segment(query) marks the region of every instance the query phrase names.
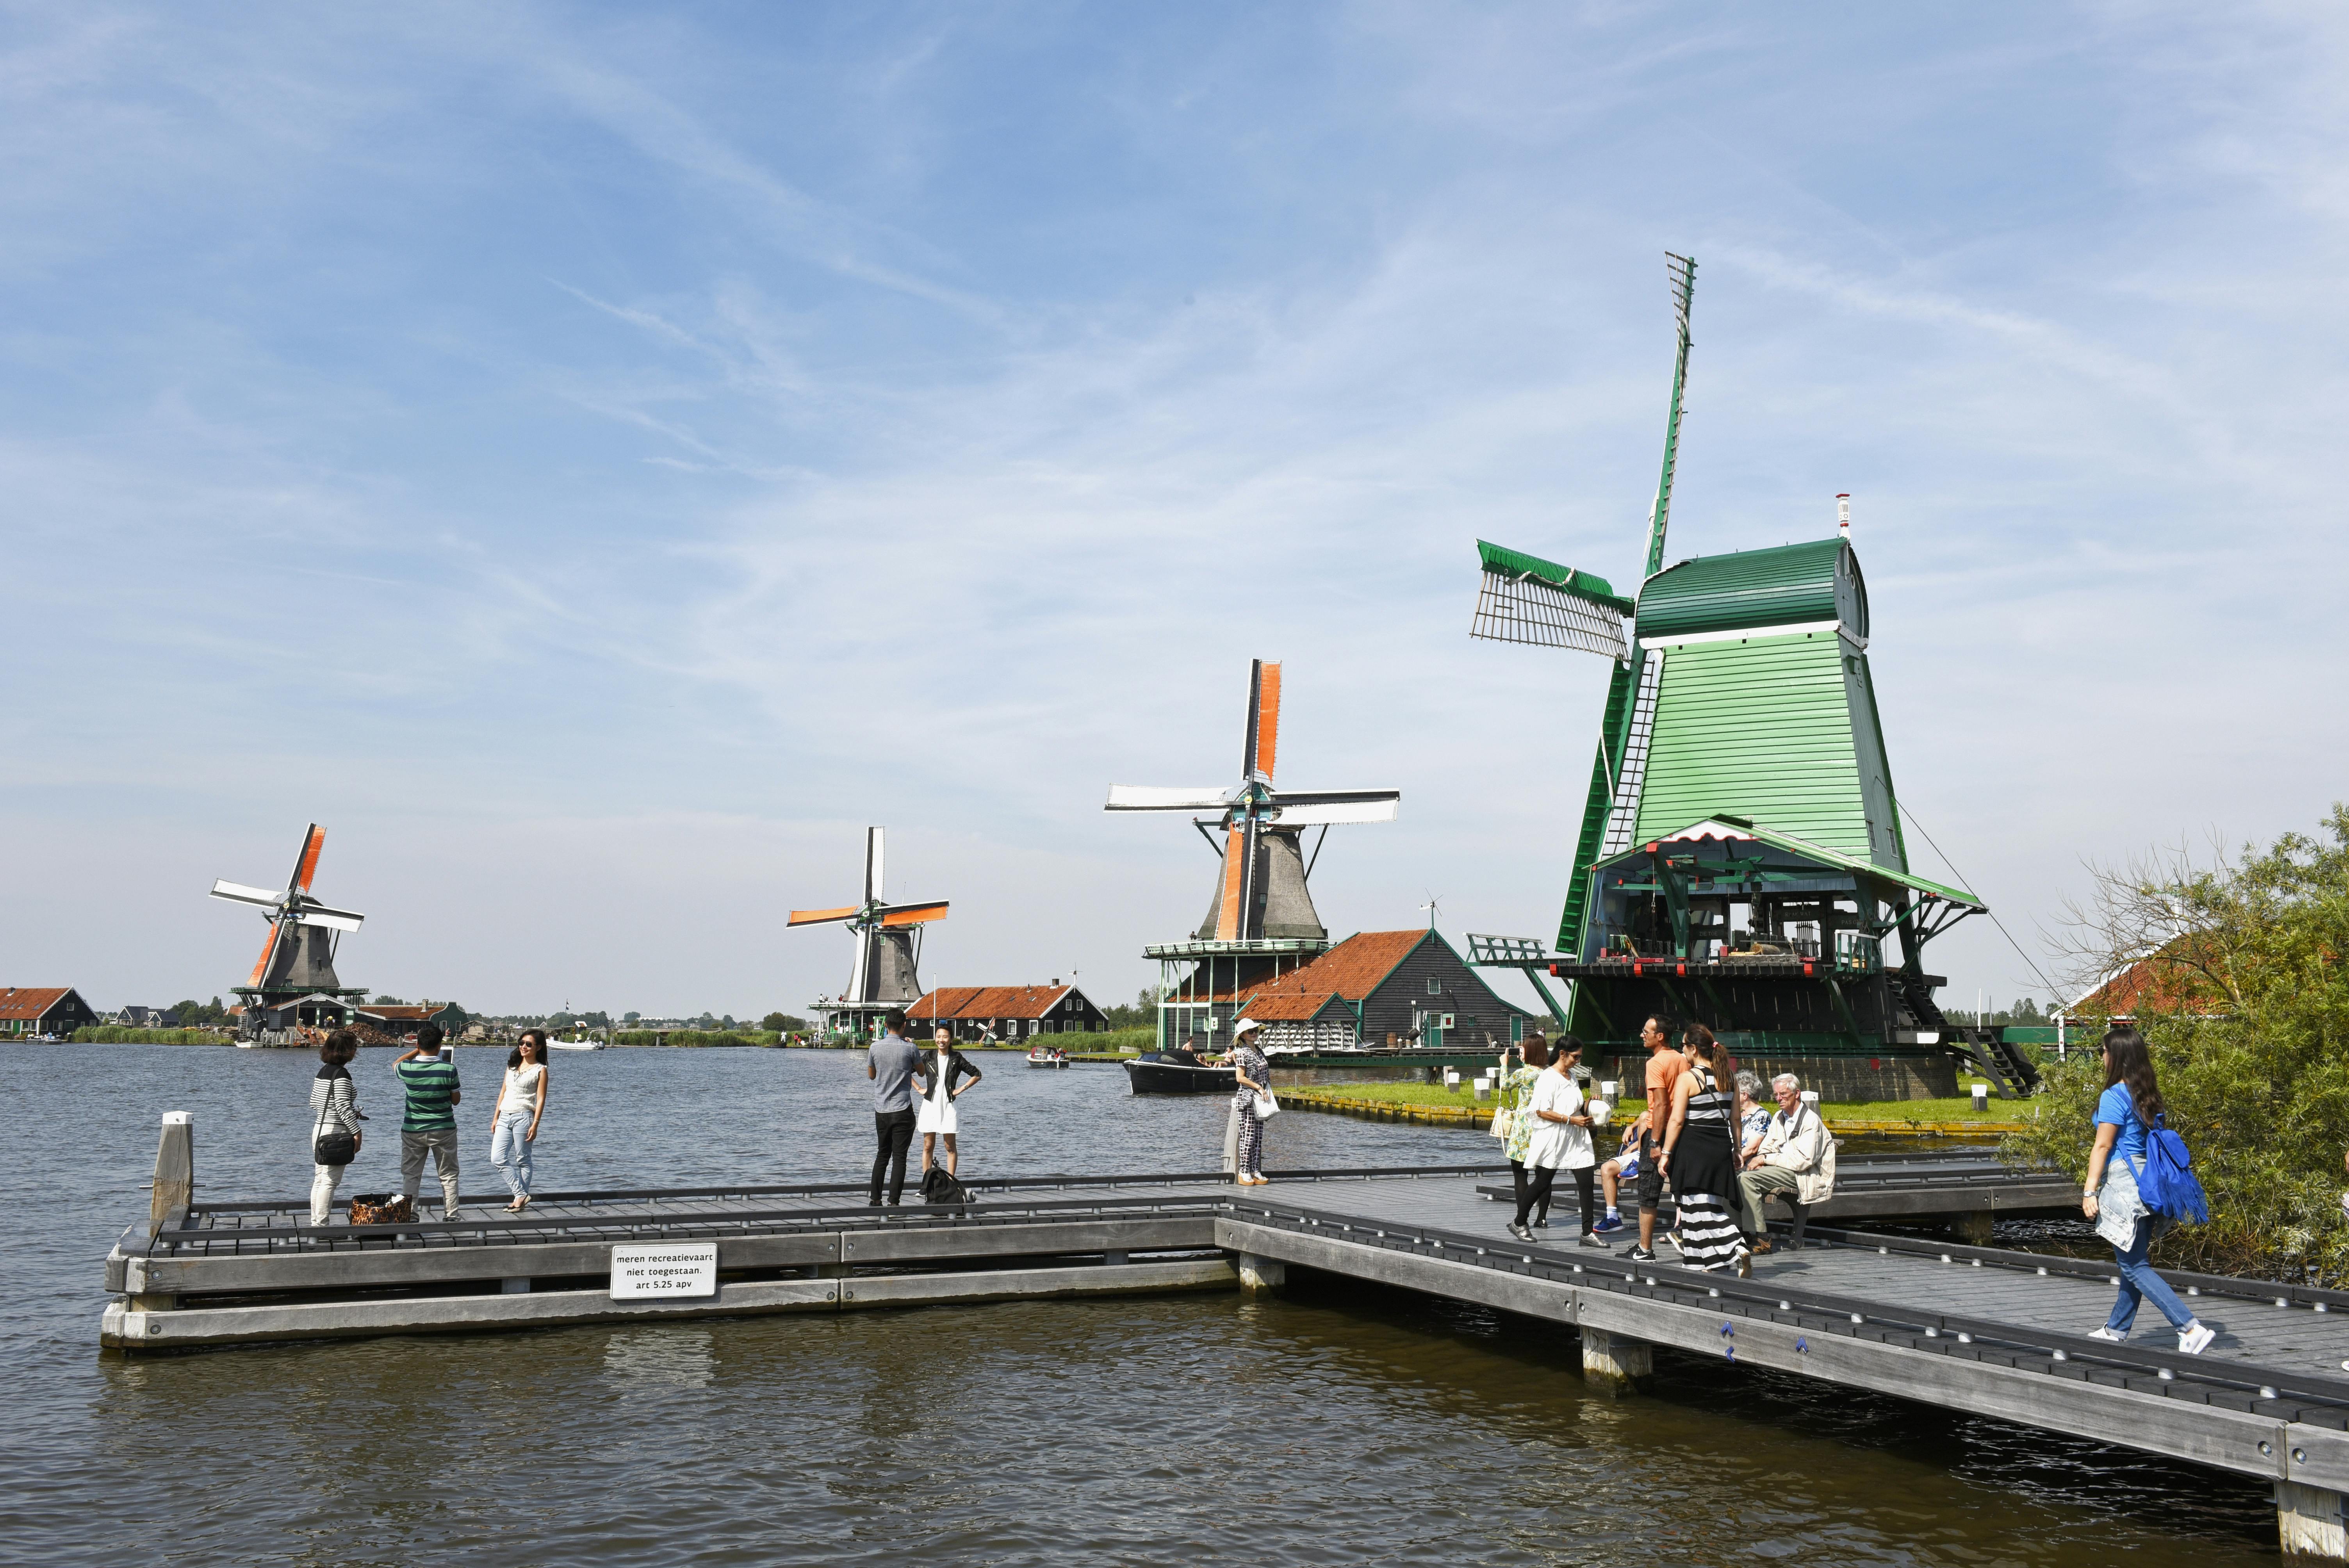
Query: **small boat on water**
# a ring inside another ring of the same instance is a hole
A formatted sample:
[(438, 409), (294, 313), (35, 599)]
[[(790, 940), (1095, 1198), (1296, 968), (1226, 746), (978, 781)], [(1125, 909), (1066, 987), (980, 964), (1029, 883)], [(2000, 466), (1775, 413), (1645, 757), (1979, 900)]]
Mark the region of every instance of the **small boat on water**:
[(1040, 1045), (1031, 1047), (1026, 1057), (1027, 1065), (1031, 1068), (1064, 1068), (1069, 1065), (1066, 1051)]
[(548, 1041), (549, 1047), (554, 1050), (573, 1051), (594, 1051), (606, 1048), (605, 1042), (599, 1039), (585, 1038), (573, 1040), (555, 1039)]
[(1206, 1094), (1232, 1091), (1237, 1086), (1235, 1070), (1231, 1068), (1204, 1065), (1193, 1057), (1154, 1051), (1122, 1063), (1129, 1077), (1131, 1091), (1135, 1094)]

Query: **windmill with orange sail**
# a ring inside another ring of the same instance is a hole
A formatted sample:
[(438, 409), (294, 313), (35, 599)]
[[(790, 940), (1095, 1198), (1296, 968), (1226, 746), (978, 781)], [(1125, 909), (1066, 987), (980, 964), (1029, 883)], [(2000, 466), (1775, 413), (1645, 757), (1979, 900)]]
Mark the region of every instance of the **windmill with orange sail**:
[[(1281, 693), (1281, 665), (1253, 660), (1239, 780), (1228, 788), (1111, 786), (1106, 810), (1214, 812), (1193, 822), (1222, 857), (1216, 885), (1206, 919), (1188, 941), (1144, 949), (1163, 965), (1162, 1047), (1229, 1026), (1228, 1004), (1238, 993), (1309, 960), (1330, 945), (1309, 893), (1309, 875), (1329, 826), (1394, 820), (1401, 795), (1396, 789), (1288, 789), (1275, 786)], [(1302, 840), (1306, 829), (1321, 828), (1309, 858)], [(1174, 968), (1185, 963), (1191, 969), (1177, 978)]]
[(359, 913), (330, 907), (311, 893), (326, 831), (315, 822), (307, 828), (288, 882), (282, 892), (219, 880), (209, 892), (214, 898), (261, 909), (270, 930), (247, 984), (231, 988), (245, 1004), (240, 1033), (251, 1039), (265, 1029), (336, 1026), (348, 1021), (352, 1004), (364, 997), (364, 988), (342, 986), (333, 967), (340, 934), (359, 930), (365, 917)]
[(846, 1026), (865, 1035), (889, 1012), (907, 1007), (923, 995), (917, 974), (920, 933), (925, 924), (945, 918), (949, 909), (947, 900), (890, 904), (885, 898), (885, 829), (868, 827), (863, 901), (856, 904), (827, 909), (790, 911), (790, 927), (842, 923), (857, 937), (851, 982), (840, 997), (816, 1003), (815, 1010), (831, 1016), (834, 1027)]

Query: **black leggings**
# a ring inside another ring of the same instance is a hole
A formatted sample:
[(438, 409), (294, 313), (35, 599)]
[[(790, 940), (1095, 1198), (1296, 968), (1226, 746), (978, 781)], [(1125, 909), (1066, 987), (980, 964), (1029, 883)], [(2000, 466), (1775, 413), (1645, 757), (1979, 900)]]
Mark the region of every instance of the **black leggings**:
[[(1537, 1206), (1541, 1219), (1547, 1219), (1553, 1184), (1558, 1171), (1553, 1168), (1528, 1168), (1513, 1161), (1512, 1169), (1517, 1204), (1515, 1224), (1525, 1225)], [(1597, 1218), (1592, 1168), (1581, 1167), (1569, 1171), (1576, 1185), (1583, 1233), (1592, 1233)]]

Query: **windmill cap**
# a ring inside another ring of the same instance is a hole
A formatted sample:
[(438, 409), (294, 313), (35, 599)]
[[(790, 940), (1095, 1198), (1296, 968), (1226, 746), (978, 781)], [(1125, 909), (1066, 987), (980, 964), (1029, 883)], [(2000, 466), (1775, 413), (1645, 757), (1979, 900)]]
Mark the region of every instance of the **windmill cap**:
[(1250, 1031), (1262, 1028), (1260, 1022), (1250, 1017), (1244, 1016), (1235, 1021), (1233, 1028), (1235, 1037)]

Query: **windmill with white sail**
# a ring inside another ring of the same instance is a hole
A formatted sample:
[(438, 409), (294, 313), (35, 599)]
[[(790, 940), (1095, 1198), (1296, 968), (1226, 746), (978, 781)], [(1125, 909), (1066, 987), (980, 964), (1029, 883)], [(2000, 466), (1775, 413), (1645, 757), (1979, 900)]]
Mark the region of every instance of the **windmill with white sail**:
[[(1229, 786), (1162, 787), (1111, 785), (1105, 807), (1109, 811), (1178, 811), (1194, 813), (1193, 825), (1221, 856), (1215, 892), (1204, 921), (1187, 941), (1146, 947), (1145, 954), (1161, 962), (1160, 1045), (1229, 1028), (1231, 1004), (1241, 993), (1317, 957), (1330, 943), (1309, 894), (1309, 877), (1330, 826), (1392, 821), (1399, 809), (1400, 790), (1386, 789), (1290, 789), (1275, 785), (1281, 697), (1281, 665), (1253, 660), (1238, 780)], [(1304, 833), (1319, 828), (1308, 855)]]
[(309, 824), (286, 886), (281, 892), (219, 880), (210, 891), (210, 897), (261, 910), (270, 930), (247, 984), (231, 988), (244, 1002), (239, 1034), (248, 1042), (257, 1042), (264, 1032), (300, 1026), (336, 1026), (348, 1022), (355, 1003), (365, 996), (365, 988), (342, 986), (334, 967), (340, 935), (359, 930), (365, 915), (326, 904), (311, 892), (326, 834), (323, 826)]
[(789, 927), (826, 923), (844, 923), (856, 939), (850, 982), (841, 996), (816, 1001), (812, 1009), (826, 1016), (832, 1027), (845, 1027), (862, 1035), (871, 1035), (889, 1012), (907, 1007), (924, 995), (917, 975), (921, 928), (947, 915), (948, 903), (943, 900), (892, 904), (885, 897), (885, 831), (881, 826), (868, 827), (863, 899), (856, 904), (825, 909), (790, 911)]

